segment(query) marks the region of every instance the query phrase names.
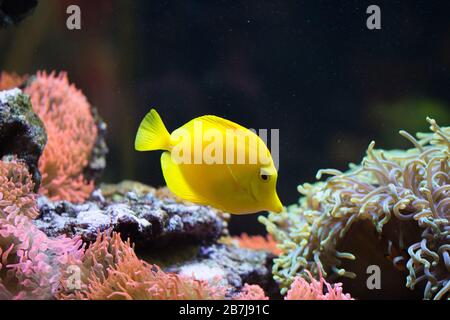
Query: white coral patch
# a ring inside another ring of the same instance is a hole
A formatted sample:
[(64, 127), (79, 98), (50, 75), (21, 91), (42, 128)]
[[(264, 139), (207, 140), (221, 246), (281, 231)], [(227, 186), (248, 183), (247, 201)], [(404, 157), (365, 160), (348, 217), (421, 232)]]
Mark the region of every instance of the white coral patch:
[(2, 91), (0, 91), (0, 102), (1, 104), (5, 104), (12, 99), (18, 96), (18, 95), (22, 93), (22, 92), (19, 88), (15, 88), (13, 89)]
[(184, 276), (193, 277), (198, 280), (211, 281), (224, 278), (226, 274), (224, 270), (218, 266), (211, 266), (206, 264), (200, 263), (189, 264), (181, 267), (179, 274)]

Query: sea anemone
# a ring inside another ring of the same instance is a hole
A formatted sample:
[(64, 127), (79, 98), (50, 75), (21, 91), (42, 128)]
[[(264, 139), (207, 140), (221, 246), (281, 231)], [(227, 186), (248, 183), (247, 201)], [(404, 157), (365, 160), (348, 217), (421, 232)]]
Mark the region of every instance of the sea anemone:
[(57, 74), (53, 73), (38, 72), (34, 80), (24, 90), (30, 97), (34, 110), (44, 123), (49, 138), (39, 163), (39, 168), (42, 174), (42, 183), (40, 189), (40, 193), (53, 200), (67, 200), (73, 202), (83, 202), (93, 191), (94, 183), (85, 179), (83, 175), (84, 168), (88, 165), (89, 159), (97, 138), (98, 129), (91, 111), (91, 107), (86, 98), (74, 85), (69, 83), (66, 73)]
[(77, 299), (100, 300), (115, 299), (138, 300), (200, 300), (225, 299), (225, 289), (219, 285), (215, 286), (206, 281), (202, 281), (192, 278), (162, 271), (158, 266), (150, 264), (138, 258), (129, 242), (122, 241), (119, 234), (108, 231), (100, 234), (95, 242), (86, 250), (84, 258), (78, 267), (81, 273), (79, 279), (81, 285), (77, 288), (70, 288), (67, 281), (71, 274), (69, 273), (62, 277), (59, 298), (64, 299)]
[(264, 291), (259, 285), (253, 285), (245, 284), (240, 293), (237, 294), (234, 298), (234, 300), (269, 300)]
[(81, 240), (78, 238), (71, 239), (64, 237), (60, 237), (53, 239), (49, 238), (41, 231), (37, 229), (27, 217), (23, 216), (17, 216), (13, 218), (0, 219), (0, 255), (1, 259), (0, 268), (0, 299), (52, 299), (55, 293), (59, 283), (60, 271), (65, 268), (67, 263), (81, 258), (82, 253), (81, 246)]
[(310, 282), (299, 276), (295, 278), (285, 298), (287, 300), (355, 300), (348, 294), (343, 294), (342, 283), (336, 283), (332, 285), (325, 280), (320, 273), (319, 277), (319, 281), (314, 278), (309, 271), (305, 270), (309, 277)]
[[(397, 278), (403, 277), (402, 269), (408, 273), (403, 282), (410, 289), (414, 289), (420, 282), (425, 282), (424, 299), (439, 299), (448, 297), (450, 288), (449, 227), (450, 197), (450, 172), (449, 168), (450, 128), (440, 128), (433, 119), (428, 119), (432, 133), (419, 133), (416, 138), (403, 131), (399, 132), (415, 146), (407, 151), (396, 150), (392, 151), (375, 150), (373, 141), (369, 146), (367, 155), (359, 166), (352, 166), (348, 172), (329, 169), (319, 171), (317, 178), (324, 174), (333, 175), (328, 180), (314, 184), (305, 184), (298, 189), (303, 194), (298, 205), (293, 205), (280, 215), (271, 214), (268, 218), (260, 217), (260, 221), (265, 224), (269, 233), (273, 234), (283, 252), (279, 258), (275, 259), (273, 268), (274, 278), (282, 285), (284, 294), (296, 277), (311, 271), (315, 276), (321, 272), (328, 278), (356, 278), (352, 263), (359, 255), (351, 251), (363, 246), (361, 250), (382, 258), (384, 263), (389, 259), (398, 271)], [(363, 267), (364, 261), (358, 260), (358, 265)], [(379, 236), (371, 236), (371, 229)]]
[(0, 162), (0, 218), (4, 219), (8, 217), (12, 218), (19, 215), (32, 219), (36, 218), (39, 214), (36, 203), (36, 195), (33, 193), (34, 185), (30, 174), (25, 163), (16, 159), (15, 157), (4, 157)]
[(0, 299), (52, 299), (59, 284), (60, 271), (70, 261), (75, 261), (81, 258), (82, 254), (81, 241), (78, 236), (72, 239), (62, 236), (55, 238), (49, 238), (33, 224), (31, 219), (36, 218), (39, 214), (36, 201), (36, 196), (33, 192), (34, 185), (25, 164), (14, 157), (4, 157), (0, 162)]
[(85, 295), (86, 298), (93, 300), (117, 299), (134, 300), (215, 300), (224, 299), (226, 293), (219, 287), (211, 286), (208, 282), (194, 279), (189, 277), (183, 277), (173, 273), (165, 273), (158, 266), (148, 264), (142, 260), (133, 257), (133, 259), (121, 260), (113, 267), (109, 269), (106, 279), (94, 277), (89, 280), (89, 288)]

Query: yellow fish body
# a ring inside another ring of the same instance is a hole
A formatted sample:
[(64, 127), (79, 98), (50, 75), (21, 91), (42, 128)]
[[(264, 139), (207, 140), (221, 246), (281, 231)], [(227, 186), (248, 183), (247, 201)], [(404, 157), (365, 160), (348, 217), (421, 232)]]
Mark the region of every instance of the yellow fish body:
[(164, 124), (156, 110), (152, 109), (143, 120), (138, 130), (135, 143), (136, 150), (140, 151), (163, 150), (161, 158), (161, 165), (164, 177), (169, 189), (180, 198), (199, 204), (212, 206), (218, 209), (235, 214), (241, 214), (254, 213), (260, 211), (269, 211), (280, 212), (283, 208), (276, 191), (277, 171), (269, 151), (263, 141), (253, 132), (231, 121), (218, 117), (209, 115), (196, 118), (190, 121), (170, 134)]

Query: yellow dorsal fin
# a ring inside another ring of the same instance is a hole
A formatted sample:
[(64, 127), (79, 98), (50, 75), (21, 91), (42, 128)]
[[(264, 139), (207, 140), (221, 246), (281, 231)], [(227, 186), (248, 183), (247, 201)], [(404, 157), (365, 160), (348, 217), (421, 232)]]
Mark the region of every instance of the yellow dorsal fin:
[(138, 151), (165, 150), (169, 150), (172, 148), (171, 144), (170, 135), (165, 126), (161, 118), (155, 109), (151, 109), (151, 110), (145, 117), (141, 123), (136, 136), (135, 145), (135, 149)]
[(219, 128), (226, 129), (230, 129), (237, 130), (235, 129), (247, 130), (246, 128), (236, 123), (226, 119), (217, 116), (211, 115), (206, 115), (198, 118), (195, 120), (199, 120), (203, 121), (208, 122)]

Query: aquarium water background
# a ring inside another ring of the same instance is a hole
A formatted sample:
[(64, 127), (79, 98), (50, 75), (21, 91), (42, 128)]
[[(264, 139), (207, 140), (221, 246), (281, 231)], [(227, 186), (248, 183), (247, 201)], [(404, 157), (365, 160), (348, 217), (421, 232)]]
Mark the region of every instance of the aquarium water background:
[[(134, 150), (134, 138), (141, 119), (151, 107), (156, 107), (171, 131), (193, 118), (207, 114), (222, 116), (250, 128), (280, 129), (280, 160), (278, 192), (284, 205), (298, 200), (297, 184), (314, 181), (317, 169), (330, 167), (345, 170), (350, 162), (359, 162), (371, 140), (375, 140), (378, 146), (386, 149), (407, 147), (409, 143), (397, 134), (400, 129), (414, 132), (427, 130), (426, 116), (436, 117), (442, 125), (448, 125), (450, 118), (450, 2), (440, 1), (193, 1), (41, 0), (33, 13), (19, 25), (0, 31), (0, 65), (2, 70), (31, 75), (38, 70), (64, 70), (97, 108), (108, 125), (107, 141), (110, 151), (103, 180), (110, 183), (132, 178), (156, 187), (164, 184), (158, 153), (139, 153)], [(230, 228), (232, 233), (264, 233), (264, 227), (258, 223), (255, 215), (231, 217)], [(382, 16), (382, 30), (369, 30), (366, 26), (366, 7), (372, 3), (380, 5)], [(68, 30), (66, 26), (66, 7), (72, 4), (80, 5), (82, 17), (81, 30)]]

